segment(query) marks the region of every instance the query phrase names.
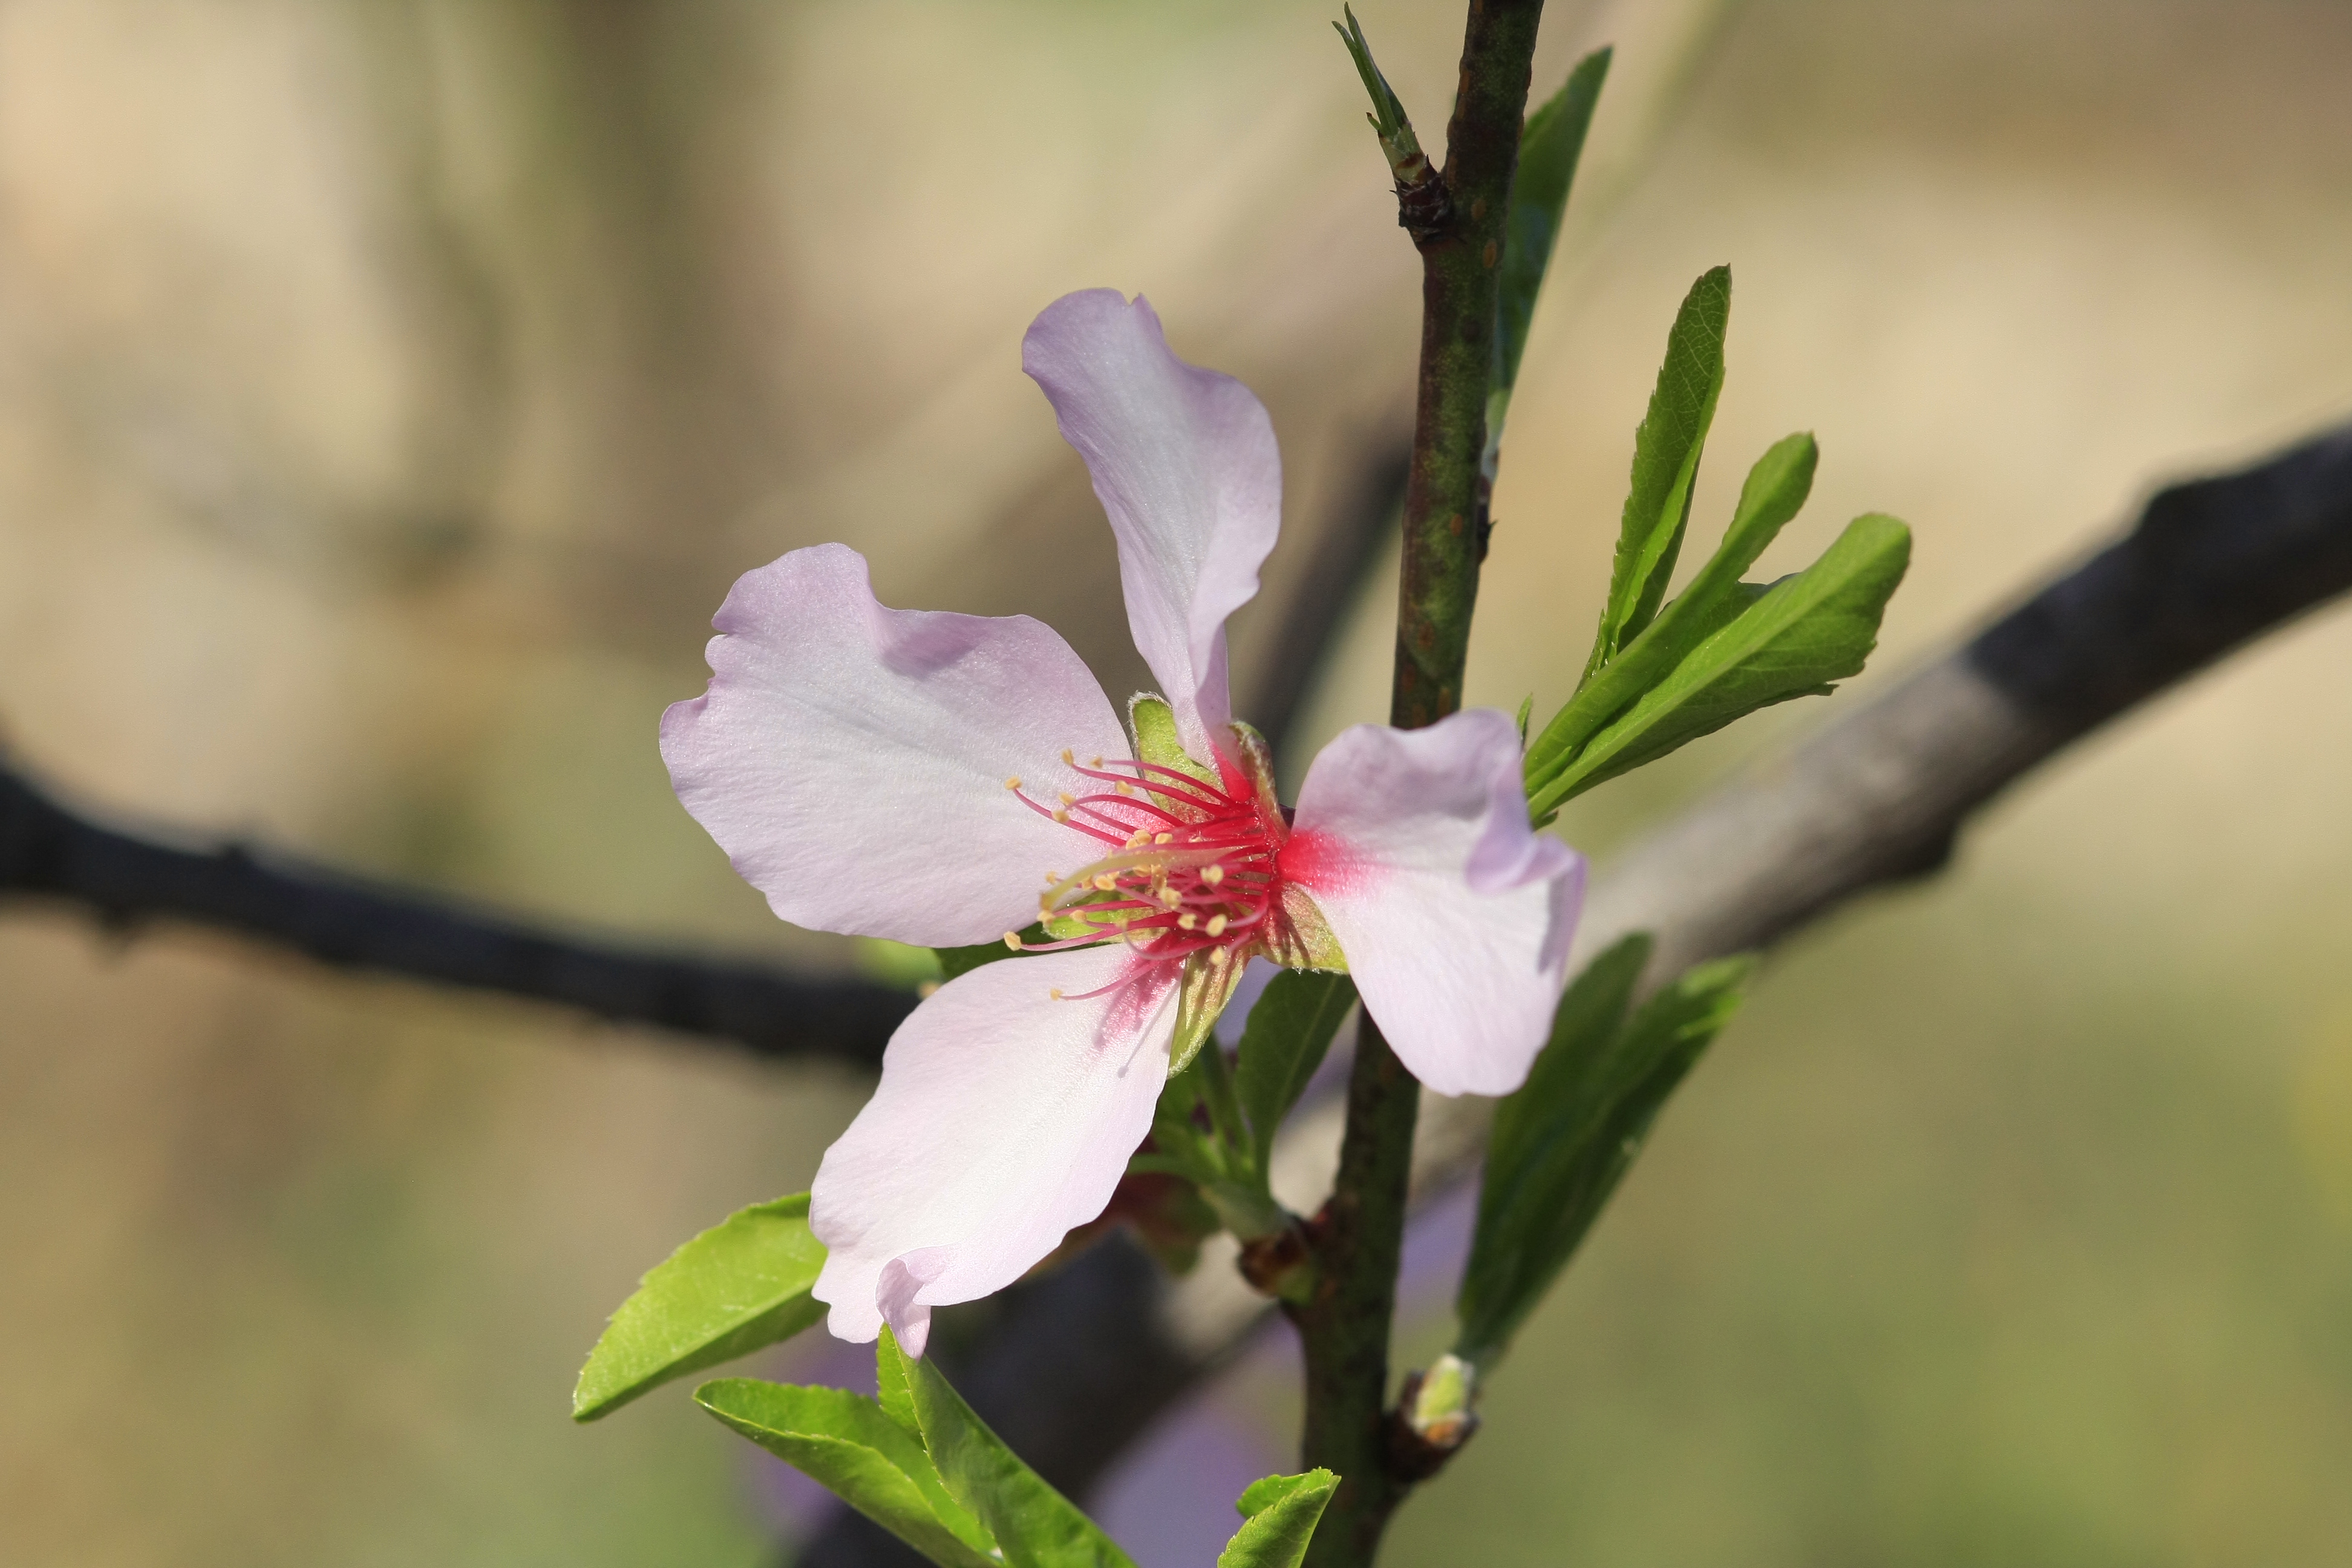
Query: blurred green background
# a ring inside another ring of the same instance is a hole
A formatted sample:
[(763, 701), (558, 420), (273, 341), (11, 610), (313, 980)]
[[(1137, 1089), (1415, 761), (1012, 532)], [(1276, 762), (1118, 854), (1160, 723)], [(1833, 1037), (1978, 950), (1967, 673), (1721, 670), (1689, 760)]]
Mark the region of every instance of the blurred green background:
[[(1107, 530), (1016, 353), (1028, 317), (1075, 286), (1147, 291), (1181, 352), (1256, 386), (1285, 444), (1288, 544), (1267, 573), (1271, 604), (1408, 416), (1417, 275), (1324, 5), (659, 0), (13, 0), (0, 7), (0, 723), (15, 760), (84, 800), (622, 931), (845, 965), (844, 947), (779, 927), (669, 797), (652, 741), (661, 706), (699, 689), (708, 617), (734, 575), (797, 545), (844, 538), (869, 552), (886, 602), (1048, 618), (1118, 688), (1134, 683)], [(1847, 1563), (2284, 1566), (2352, 1560), (2352, 614), (2299, 626), (2099, 738), (2000, 804), (1939, 881), (1848, 910), (1782, 952), (1490, 1394), (1485, 1435), (1401, 1520), (1391, 1563), (1833, 1568)], [(173, 930), (122, 938), (22, 908), (0, 915), (0, 1550), (22, 1564), (748, 1564), (773, 1559), (769, 1486), (745, 1446), (668, 1395), (585, 1431), (563, 1419), (579, 1357), (644, 1268), (734, 1205), (800, 1187), (863, 1091), (845, 1072), (774, 1069), (529, 1007), (332, 976)], [(1596, 41), (1621, 50), (1514, 409), (1469, 699), (1564, 696), (1600, 597), (1632, 437), (1675, 300), (1706, 265), (1735, 267), (1731, 371), (1696, 515), (1718, 528), (1747, 462), (1791, 427), (1822, 439), (1816, 501), (1764, 564), (1785, 571), (1863, 509), (1908, 518), (1918, 552), (1866, 690), (2097, 539), (2161, 478), (2246, 458), (2352, 411), (2352, 7), (2319, 0), (1554, 0), (1537, 89)], [(1788, 707), (1580, 803), (1562, 830), (1599, 855), (1828, 708)], [(1367, 0), (1359, 15), (1432, 138), (1452, 87), (1459, 5)], [(1287, 759), (1385, 703), (1385, 581), (1353, 613)], [(1246, 689), (1273, 627), (1246, 615), (1234, 635)]]

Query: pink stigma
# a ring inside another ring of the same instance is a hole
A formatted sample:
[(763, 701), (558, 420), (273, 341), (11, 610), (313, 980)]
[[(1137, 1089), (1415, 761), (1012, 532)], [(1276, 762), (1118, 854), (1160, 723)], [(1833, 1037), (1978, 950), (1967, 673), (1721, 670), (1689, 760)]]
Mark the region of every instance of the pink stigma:
[(1084, 765), (1064, 755), (1079, 774), (1111, 785), (1106, 792), (1060, 797), (1058, 807), (1041, 804), (1007, 781), (1022, 803), (1087, 837), (1095, 858), (1076, 871), (1054, 879), (1040, 899), (1040, 915), (1049, 921), (1077, 921), (1086, 929), (1057, 940), (1031, 944), (1008, 932), (1008, 942), (1032, 952), (1123, 942), (1141, 959), (1173, 963), (1206, 951), (1213, 963), (1242, 963), (1279, 910), (1280, 877), (1276, 858), (1288, 830), (1279, 813), (1266, 806), (1246, 775), (1228, 766), (1219, 785), (1178, 770), (1133, 758), (1100, 759)]

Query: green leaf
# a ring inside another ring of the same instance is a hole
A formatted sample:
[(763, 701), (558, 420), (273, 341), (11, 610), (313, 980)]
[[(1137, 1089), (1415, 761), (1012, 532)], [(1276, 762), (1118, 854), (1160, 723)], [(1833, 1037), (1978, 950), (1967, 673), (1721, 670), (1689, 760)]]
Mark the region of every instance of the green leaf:
[[(984, 964), (1013, 958), (1019, 955), (1001, 940), (994, 942), (954, 948), (935, 949), (943, 981), (951, 981)], [(1044, 923), (1033, 923), (1018, 933), (1024, 942), (1042, 942), (1050, 940)]]
[(1235, 1506), (1246, 1521), (1218, 1557), (1216, 1568), (1296, 1568), (1302, 1563), (1314, 1531), (1340, 1479), (1328, 1469), (1318, 1468), (1299, 1475), (1265, 1477), (1246, 1489)]
[(1809, 494), (1818, 461), (1818, 448), (1810, 434), (1799, 433), (1775, 445), (1751, 469), (1722, 543), (1688, 585), (1618, 657), (1583, 683), (1570, 702), (1547, 725), (1527, 754), (1527, 772), (1531, 796), (1570, 763), (1585, 742), (1669, 674), (1694, 648), (1746, 608), (1741, 576), (1802, 506)]
[[(1507, 220), (1505, 245), (1498, 274), (1495, 387), (1506, 399), (1514, 386), (1533, 311), (1559, 234), (1591, 121), (1611, 63), (1612, 50), (1605, 47), (1583, 57), (1559, 92), (1527, 118), (1521, 137)], [(1491, 447), (1499, 438), (1499, 419), (1490, 415), (1487, 438)]]
[(1497, 1100), (1489, 1131), (1481, 1194), (1482, 1215), (1505, 1200), (1527, 1175), (1547, 1136), (1547, 1130), (1564, 1119), (1583, 1118), (1598, 1086), (1590, 1074), (1591, 1062), (1613, 1040), (1631, 1007), (1632, 996), (1655, 944), (1648, 934), (1635, 931), (1596, 956), (1570, 985), (1557, 1008), (1551, 1035), (1519, 1089)]
[(880, 938), (858, 937), (851, 939), (856, 965), (862, 973), (882, 984), (908, 991), (917, 991), (927, 985), (935, 985), (944, 978), (936, 951)]
[(1585, 789), (1649, 762), (1762, 707), (1798, 697), (1828, 693), (1833, 682), (1860, 672), (1874, 644), (1886, 603), (1903, 577), (1909, 560), (1910, 531), (1896, 519), (1873, 513), (1856, 520), (1812, 566), (1776, 584), (1729, 623), (1703, 641), (1622, 716), (1607, 726), (1530, 798), (1530, 813), (1538, 820)]
[(721, 1363), (794, 1335), (824, 1316), (825, 1308), (809, 1296), (826, 1253), (807, 1225), (808, 1194), (801, 1194), (751, 1206), (688, 1241), (644, 1277), (640, 1288), (614, 1312), (581, 1373), (573, 1398), (573, 1420), (596, 1420), (666, 1382)]
[(1256, 1170), (1265, 1171), (1277, 1128), (1322, 1061), (1339, 1026), (1356, 1001), (1356, 988), (1349, 975), (1286, 969), (1271, 980), (1251, 1010), (1242, 1034), (1236, 1076), (1238, 1095), (1254, 1140)]
[(1584, 679), (1589, 680), (1642, 632), (1657, 611), (1677, 560), (1705, 443), (1722, 387), (1731, 284), (1729, 268), (1718, 266), (1696, 280), (1677, 313), (1646, 416), (1637, 430), (1629, 495), (1623, 510), (1610, 590)]
[(1662, 1105), (1733, 1013), (1754, 960), (1740, 956), (1696, 966), (1626, 1018), (1627, 1001), (1651, 951), (1646, 937), (1622, 941), (1590, 966), (1563, 999), (1551, 1038), (1522, 1089), (1498, 1104), (1470, 1255), (1456, 1303), (1460, 1328), (1454, 1353), (1484, 1370), (1498, 1360), (1513, 1334), (1573, 1254), (1637, 1153)]
[(979, 1521), (950, 1495), (919, 1438), (900, 1426), (876, 1403), (846, 1390), (776, 1384), (751, 1379), (725, 1379), (706, 1384), (696, 1391), (695, 1399), (719, 1420), (827, 1487), (853, 1507), (943, 1568), (1001, 1568), (992, 1540)]
[(1132, 1563), (1083, 1512), (1037, 1476), (982, 1422), (929, 1360), (906, 1362), (912, 1400), (929, 1454), (950, 1493), (987, 1526), (1011, 1568), (1133, 1568)]
[(1422, 151), (1400, 100), (1376, 64), (1360, 26), (1349, 7), (1343, 5), (1344, 24), (1333, 23), (1349, 51), (1374, 108), (1366, 117), (1374, 129), (1392, 170), (1422, 156)]
[(877, 1342), (877, 1403), (882, 1410), (903, 1429), (919, 1438), (921, 1427), (914, 1405), (909, 1371), (913, 1358), (907, 1357), (892, 1333), (885, 1331)]

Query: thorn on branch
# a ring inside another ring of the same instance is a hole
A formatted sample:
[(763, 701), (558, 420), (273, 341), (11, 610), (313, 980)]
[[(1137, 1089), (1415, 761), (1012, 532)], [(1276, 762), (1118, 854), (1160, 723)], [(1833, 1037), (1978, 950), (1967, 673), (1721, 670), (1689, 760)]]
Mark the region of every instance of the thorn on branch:
[(1375, 63), (1364, 34), (1350, 7), (1343, 6), (1344, 23), (1332, 24), (1348, 48), (1374, 107), (1367, 118), (1375, 132), (1392, 174), (1399, 208), (1399, 225), (1406, 229), (1417, 246), (1426, 244), (1452, 228), (1454, 215), (1450, 192), (1442, 175), (1425, 156), (1400, 99)]

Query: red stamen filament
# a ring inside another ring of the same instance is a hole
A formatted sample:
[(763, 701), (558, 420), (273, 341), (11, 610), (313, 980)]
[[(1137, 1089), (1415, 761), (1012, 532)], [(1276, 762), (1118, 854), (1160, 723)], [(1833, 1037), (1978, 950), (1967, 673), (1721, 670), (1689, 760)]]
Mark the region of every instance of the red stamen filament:
[[(1173, 963), (1222, 948), (1236, 963), (1269, 916), (1280, 889), (1275, 858), (1287, 829), (1277, 816), (1268, 821), (1253, 789), (1235, 793), (1176, 769), (1134, 758), (1096, 759), (1082, 766), (1066, 752), (1063, 762), (1083, 777), (1114, 784), (1119, 792), (1060, 796), (1058, 806), (1048, 806), (1024, 793), (1017, 777), (1006, 785), (1028, 808), (1079, 832), (1113, 851), (1066, 876), (1052, 879), (1039, 903), (1047, 920), (1076, 920), (1082, 931), (1053, 941), (1031, 944), (1008, 932), (1008, 942), (1031, 951), (1050, 951), (1121, 942), (1147, 960)], [(1102, 994), (1123, 982), (1064, 999)]]

